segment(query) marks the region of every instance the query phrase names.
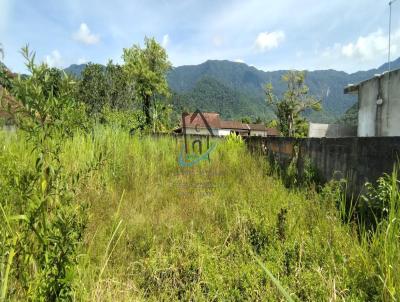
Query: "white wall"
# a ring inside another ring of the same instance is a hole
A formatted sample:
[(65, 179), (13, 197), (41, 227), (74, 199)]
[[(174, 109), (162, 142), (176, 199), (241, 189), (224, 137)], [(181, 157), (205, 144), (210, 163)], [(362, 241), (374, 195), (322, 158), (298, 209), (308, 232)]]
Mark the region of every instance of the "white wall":
[[(390, 82), (389, 79), (389, 75), (385, 74), (382, 85), (389, 88), (389, 97), (387, 94), (388, 89), (386, 87), (384, 90), (384, 98), (389, 100), (383, 104), (385, 108), (382, 113), (382, 118), (381, 128), (382, 136), (400, 136), (400, 69), (390, 73)], [(388, 115), (389, 119), (385, 120)]]
[(328, 130), (329, 124), (325, 124), (313, 123), (310, 122), (309, 124), (308, 137), (326, 137), (326, 134)]
[(358, 136), (368, 137), (369, 136), (375, 136), (375, 131), (376, 123), (375, 125), (376, 117), (377, 101), (379, 81), (374, 78), (359, 85), (359, 93), (358, 126), (358, 131), (357, 129)]
[(336, 124), (327, 124), (313, 123), (309, 123), (308, 137), (313, 137), (318, 138), (325, 137), (329, 138), (344, 137), (353, 137), (357, 136), (357, 131), (356, 127), (352, 127), (344, 125)]
[[(193, 135), (210, 135), (208, 129), (204, 128), (198, 128), (197, 130), (194, 128), (186, 128), (186, 134)], [(228, 129), (212, 129), (214, 135), (217, 136), (226, 136), (230, 134), (232, 130), (234, 133), (235, 131), (236, 130)], [(251, 136), (261, 136), (265, 137), (267, 136), (267, 132), (265, 131), (261, 131), (251, 130), (250, 133)]]
[[(360, 84), (358, 91), (359, 108), (358, 115), (358, 136), (400, 136), (400, 70), (395, 70), (390, 73), (386, 73), (380, 77), (376, 77)], [(380, 90), (383, 101), (382, 105), (377, 105), (378, 93)]]
[[(196, 128), (198, 129), (192, 128), (186, 128), (186, 134), (193, 135), (211, 135), (207, 128)], [(218, 133), (219, 129), (214, 129), (212, 128), (213, 135), (217, 136), (219, 135)]]
[(267, 136), (267, 132), (265, 131), (254, 130), (250, 130), (250, 136), (260, 136), (265, 137)]
[(231, 133), (231, 129), (219, 129), (218, 131), (218, 135), (221, 136), (226, 136), (230, 134)]

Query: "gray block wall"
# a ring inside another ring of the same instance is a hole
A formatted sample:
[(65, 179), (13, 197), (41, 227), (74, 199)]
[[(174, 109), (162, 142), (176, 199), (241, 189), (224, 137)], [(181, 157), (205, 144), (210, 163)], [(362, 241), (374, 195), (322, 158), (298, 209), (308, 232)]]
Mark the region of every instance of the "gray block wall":
[(384, 173), (391, 173), (394, 165), (400, 157), (400, 137), (359, 137), (337, 138), (308, 138), (300, 139), (279, 137), (267, 138), (250, 137), (246, 141), (248, 147), (251, 151), (259, 153), (267, 157), (272, 157), (276, 159), (281, 166), (286, 167), (297, 151), (298, 155), (297, 169), (301, 176), (304, 168), (304, 160), (309, 159), (312, 165), (317, 171), (321, 181), (324, 182), (334, 179), (347, 178), (350, 192), (356, 195), (363, 191), (365, 182), (373, 182)]

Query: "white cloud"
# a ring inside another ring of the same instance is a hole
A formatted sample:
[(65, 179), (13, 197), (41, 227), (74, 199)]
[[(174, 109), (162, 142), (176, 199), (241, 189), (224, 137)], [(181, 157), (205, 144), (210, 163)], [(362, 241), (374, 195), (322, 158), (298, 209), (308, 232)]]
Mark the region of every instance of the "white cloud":
[(162, 45), (165, 49), (167, 47), (170, 41), (169, 35), (167, 34), (166, 33), (163, 37), (162, 41)]
[[(380, 28), (379, 30), (371, 33), (366, 36), (361, 36), (354, 42), (349, 43), (341, 46), (341, 54), (346, 57), (351, 58), (356, 58), (368, 61), (372, 60), (378, 56), (382, 55), (387, 54), (388, 50), (388, 38)], [(393, 48), (397, 48), (396, 44), (399, 37), (400, 39), (400, 31), (393, 36), (394, 40)]]
[(268, 32), (263, 32), (259, 33), (255, 41), (255, 48), (260, 51), (264, 51), (276, 48), (283, 42), (285, 38), (285, 34), (283, 31), (279, 30), (280, 31)]
[[(336, 43), (329, 47), (319, 52), (320, 64), (320, 68), (332, 68), (350, 71), (375, 68), (387, 61), (388, 49), (388, 34), (379, 29), (366, 35), (357, 37), (353, 42), (343, 43)], [(393, 31), (391, 37), (391, 60), (396, 59), (400, 54), (400, 28)]]
[(234, 62), (240, 63), (244, 63), (246, 62), (242, 59), (235, 59)]
[(217, 35), (213, 37), (213, 45), (217, 47), (220, 47), (223, 43), (224, 41), (222, 37)]
[(83, 64), (87, 63), (88, 60), (85, 58), (79, 58), (77, 62), (79, 64)]
[(45, 60), (46, 63), (51, 67), (61, 67), (62, 63), (63, 62), (62, 57), (59, 51), (57, 50), (53, 50), (50, 55), (46, 55)]
[(74, 39), (85, 44), (91, 45), (92, 44), (97, 44), (100, 40), (100, 39), (99, 35), (93, 34), (86, 23), (81, 23), (80, 26), (79, 30), (73, 34), (73, 39)]

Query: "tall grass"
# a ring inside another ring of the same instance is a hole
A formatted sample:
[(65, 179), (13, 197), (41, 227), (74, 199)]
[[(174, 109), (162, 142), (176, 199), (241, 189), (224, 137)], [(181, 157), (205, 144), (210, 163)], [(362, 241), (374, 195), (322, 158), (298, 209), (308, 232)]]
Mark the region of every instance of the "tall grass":
[[(77, 263), (71, 271), (74, 299), (80, 301), (101, 301), (226, 300), (283, 301), (289, 299), (304, 301), (392, 301), (399, 299), (400, 283), (399, 276), (399, 227), (398, 190), (393, 190), (387, 218), (380, 222), (374, 231), (365, 231), (362, 236), (353, 221), (343, 221), (343, 216), (336, 206), (339, 192), (327, 186), (321, 195), (312, 190), (287, 190), (281, 180), (268, 176), (268, 166), (264, 159), (250, 155), (239, 139), (220, 140), (210, 159), (192, 167), (179, 167), (178, 158), (182, 142), (170, 137), (130, 137), (128, 133), (114, 128), (97, 127), (93, 134), (78, 133), (64, 142), (61, 159), (65, 172), (74, 175), (102, 153), (105, 159), (104, 164), (96, 169), (91, 169), (77, 185), (77, 200), (87, 201), (88, 220), (82, 243), (78, 248)], [(33, 159), (23, 137), (17, 135), (1, 141), (0, 178), (6, 180), (8, 171), (28, 166)], [(18, 281), (15, 276), (8, 281), (10, 297), (23, 298), (22, 292), (16, 285)], [(0, 248), (2, 254), (0, 270), (2, 282), (7, 274), (7, 262), (11, 254)], [(2, 186), (7, 194), (14, 194), (12, 187)], [(392, 180), (394, 189), (397, 177), (394, 173)]]
[[(374, 211), (373, 215), (375, 219), (372, 229), (361, 225), (361, 245), (363, 250), (374, 256), (371, 263), (367, 263), (369, 269), (374, 271), (380, 284), (379, 295), (380, 300), (385, 301), (396, 301), (400, 300), (400, 274), (400, 198), (398, 174), (398, 166), (395, 166), (391, 175), (386, 175), (378, 179), (376, 189), (372, 185), (368, 185), (368, 197), (361, 206), (368, 207), (368, 211)], [(376, 205), (371, 210), (370, 205), (372, 199), (381, 201), (380, 207)]]

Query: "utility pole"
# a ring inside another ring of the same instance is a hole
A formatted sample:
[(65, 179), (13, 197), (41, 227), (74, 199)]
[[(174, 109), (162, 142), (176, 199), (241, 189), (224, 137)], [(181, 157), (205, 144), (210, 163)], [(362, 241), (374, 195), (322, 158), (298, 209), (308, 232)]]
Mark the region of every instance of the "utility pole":
[(396, 2), (398, 0), (391, 0), (389, 3), (389, 39), (388, 56), (388, 70), (390, 74), (391, 68), (391, 28), (392, 10), (392, 4)]
[(386, 119), (387, 127), (389, 127), (389, 113), (390, 109), (389, 107), (390, 101), (390, 93), (389, 88), (390, 90), (390, 81), (391, 61), (391, 29), (392, 9), (392, 4), (396, 2), (398, 0), (393, 0), (389, 1), (389, 35), (388, 44), (389, 42), (388, 49), (388, 76), (387, 95), (387, 115)]

